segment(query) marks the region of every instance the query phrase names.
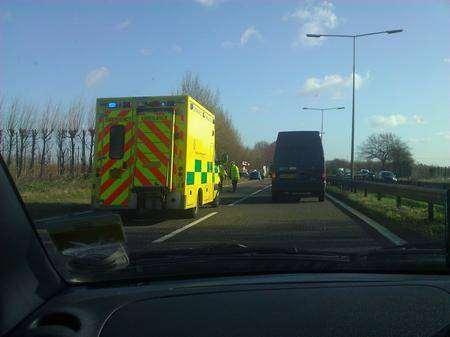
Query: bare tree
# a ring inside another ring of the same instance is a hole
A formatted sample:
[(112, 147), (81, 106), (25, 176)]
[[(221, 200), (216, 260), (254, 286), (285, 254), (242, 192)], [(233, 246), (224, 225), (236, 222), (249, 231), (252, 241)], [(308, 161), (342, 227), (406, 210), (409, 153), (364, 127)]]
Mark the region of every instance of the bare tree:
[(366, 141), (360, 146), (360, 155), (367, 160), (371, 160), (376, 159), (380, 161), (381, 165), (381, 169), (384, 169), (387, 161), (391, 159), (391, 148), (393, 137), (393, 133), (382, 133), (378, 134), (374, 134), (370, 135)]
[(16, 143), (15, 150), (15, 163), (16, 177), (19, 177), (18, 170), (20, 158), (19, 153), (19, 145), (18, 147), (19, 141), (19, 134), (17, 131), (15, 134), (15, 145)]
[(402, 141), (399, 137), (392, 133), (385, 132), (387, 133), (372, 134), (367, 139), (360, 147), (359, 152), (362, 157), (367, 160), (371, 160), (375, 159), (380, 161), (382, 170), (386, 168), (386, 164), (391, 161), (397, 163), (402, 162), (402, 163), (410, 161), (412, 157), (408, 145)]
[[(16, 130), (18, 122), (18, 111), (20, 104), (20, 98), (16, 97), (12, 99), (12, 100), (9, 106), (9, 113), (6, 127), (8, 143), (7, 156), (7, 165), (10, 166), (12, 161), (12, 154), (15, 143)], [(17, 163), (18, 158), (16, 158)]]
[(37, 123), (38, 117), (36, 116), (37, 112), (37, 109), (35, 108), (32, 113), (31, 117), (30, 130), (29, 128), (30, 144), (29, 158), (28, 169), (29, 172), (32, 176), (34, 174), (34, 170), (36, 155), (38, 144), (37, 142), (38, 138), (38, 134), (39, 132), (37, 128)]
[(78, 99), (71, 104), (69, 108), (68, 115), (68, 134), (70, 141), (70, 175), (73, 177), (75, 174), (75, 139), (78, 134), (81, 125), (83, 109), (84, 109), (84, 105), (82, 100)]
[(219, 155), (227, 153), (232, 160), (237, 161), (243, 160), (247, 152), (244, 146), (240, 135), (229, 116), (225, 111), (220, 102), (220, 96), (216, 89), (216, 92), (208, 86), (202, 83), (197, 75), (187, 72), (184, 76), (176, 93), (184, 95), (189, 95), (195, 98), (211, 111), (215, 114), (216, 136), (216, 150)]
[[(95, 114), (93, 114), (94, 109), (90, 108), (87, 111), (83, 109), (86, 107), (83, 105), (82, 119), (82, 123), (81, 130), (78, 136), (81, 144), (80, 152), (81, 172), (84, 176), (91, 168), (91, 159), (92, 153), (89, 145), (89, 157), (87, 160), (87, 155), (86, 151), (88, 151), (88, 141), (91, 125), (93, 122), (93, 116), (95, 119)], [(89, 161), (89, 163), (86, 162)]]
[(179, 88), (176, 93), (184, 95), (189, 95), (199, 101), (205, 106), (209, 109), (214, 112), (220, 107), (220, 97), (218, 92), (213, 90), (209, 87), (201, 82), (198, 75), (194, 74), (190, 72), (186, 72), (180, 84)]
[(89, 151), (88, 168), (88, 172), (91, 173), (92, 172), (93, 158), (94, 139), (95, 135), (95, 119), (96, 121), (95, 105), (92, 105), (88, 112), (87, 120), (89, 136)]
[(56, 121), (56, 141), (57, 161), (58, 175), (63, 175), (65, 172), (65, 156), (66, 152), (65, 145), (65, 140), (67, 137), (67, 123), (66, 116), (59, 114)]
[(31, 132), (31, 142), (30, 157), (29, 168), (30, 172), (33, 172), (34, 166), (35, 165), (36, 149), (38, 134), (39, 133), (38, 129), (33, 128), (30, 132)]
[(43, 177), (45, 169), (46, 160), (46, 156), (49, 149), (48, 143), (50, 142), (53, 133), (55, 128), (56, 123), (56, 119), (59, 114), (59, 106), (54, 104), (49, 99), (42, 113), (39, 125), (40, 137), (42, 147), (40, 157), (40, 165), (39, 176)]
[(4, 112), (4, 104), (5, 102), (4, 95), (0, 93), (0, 153), (4, 154), (4, 131), (4, 126), (2, 123)]
[(32, 116), (36, 110), (35, 106), (30, 104), (23, 104), (20, 115), (18, 124), (19, 130), (18, 129), (19, 135), (19, 143), (16, 144), (16, 147), (19, 147), (19, 157), (17, 169), (17, 177), (21, 176), (23, 170), (25, 159), (26, 150), (29, 146), (30, 130), (32, 122)]
[(87, 136), (88, 131), (84, 128), (82, 128), (80, 132), (80, 137), (81, 147), (80, 152), (81, 152), (80, 156), (81, 166), (81, 172), (83, 175), (86, 174), (87, 167), (86, 156)]

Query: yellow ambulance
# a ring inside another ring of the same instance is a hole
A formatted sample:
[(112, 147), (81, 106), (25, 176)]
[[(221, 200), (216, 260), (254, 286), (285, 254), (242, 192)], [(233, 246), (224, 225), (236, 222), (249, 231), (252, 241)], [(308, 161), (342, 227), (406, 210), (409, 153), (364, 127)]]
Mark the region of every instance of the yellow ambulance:
[(159, 96), (150, 97), (98, 98), (96, 107), (95, 173), (92, 195), (93, 208), (117, 210), (134, 209), (140, 210), (151, 209), (185, 209), (189, 216), (196, 217), (200, 206), (211, 204), (216, 207), (219, 203), (219, 181), (218, 168), (215, 164), (215, 115), (190, 96)]

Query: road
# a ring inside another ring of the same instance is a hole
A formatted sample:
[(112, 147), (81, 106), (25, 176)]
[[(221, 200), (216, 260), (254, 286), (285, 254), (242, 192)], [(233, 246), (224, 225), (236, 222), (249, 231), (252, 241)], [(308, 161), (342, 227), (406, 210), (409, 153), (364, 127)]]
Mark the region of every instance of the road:
[(238, 244), (246, 246), (295, 247), (303, 249), (320, 249), (338, 251), (350, 251), (372, 249), (390, 245), (388, 241), (365, 224), (344, 213), (330, 201), (318, 202), (316, 198), (302, 198), (300, 202), (296, 200), (287, 200), (277, 203), (272, 203), (270, 195), (270, 180), (263, 181), (248, 181), (240, 185), (237, 192), (233, 193), (227, 187), (222, 195), (222, 205), (218, 208), (209, 207), (201, 209), (198, 219), (185, 219), (174, 216), (156, 217), (151, 219), (133, 220), (127, 220), (125, 229), (128, 248), (133, 251), (151, 249), (174, 249), (221, 244)]
[[(393, 244), (365, 223), (345, 213), (328, 199), (319, 203), (316, 198), (302, 198), (301, 201), (289, 199), (276, 203), (271, 202), (270, 187), (270, 179), (263, 181), (245, 181), (240, 184), (236, 193), (232, 193), (230, 187), (225, 187), (222, 196), (222, 204), (219, 208), (208, 207), (202, 208), (197, 219), (187, 219), (175, 214), (170, 215), (166, 213), (138, 219), (124, 219), (124, 229), (129, 253), (141, 251), (167, 250), (202, 247), (225, 244), (234, 244), (251, 247), (313, 249), (347, 253), (375, 249)], [(41, 227), (39, 233), (50, 254), (59, 260), (58, 254), (45, 230)], [(62, 259), (58, 263), (65, 263)]]

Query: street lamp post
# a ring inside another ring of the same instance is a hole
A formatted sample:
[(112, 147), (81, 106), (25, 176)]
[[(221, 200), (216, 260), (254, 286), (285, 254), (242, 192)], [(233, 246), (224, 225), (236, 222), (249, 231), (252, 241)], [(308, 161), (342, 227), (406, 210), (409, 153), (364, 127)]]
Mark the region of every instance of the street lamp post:
[(381, 34), (390, 34), (399, 33), (403, 31), (403, 29), (398, 29), (394, 30), (390, 30), (361, 34), (348, 35), (334, 34), (306, 34), (307, 37), (319, 38), (322, 37), (334, 37), (353, 38), (353, 62), (352, 85), (352, 122), (351, 143), (351, 174), (352, 180), (354, 177), (354, 148), (355, 116), (355, 56), (356, 38), (365, 36)]
[(323, 135), (323, 121), (324, 111), (329, 110), (338, 110), (345, 109), (345, 107), (340, 107), (322, 108), (304, 107), (301, 109), (306, 110), (312, 110), (321, 111), (321, 132), (320, 134), (322, 139)]

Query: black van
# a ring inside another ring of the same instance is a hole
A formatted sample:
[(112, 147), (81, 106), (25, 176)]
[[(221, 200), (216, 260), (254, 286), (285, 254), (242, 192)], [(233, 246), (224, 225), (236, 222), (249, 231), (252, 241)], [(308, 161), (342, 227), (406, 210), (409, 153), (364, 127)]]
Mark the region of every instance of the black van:
[(291, 131), (287, 132), (279, 132), (277, 137), (276, 146), (273, 163), (271, 171), (272, 179), (272, 197), (273, 201), (278, 201), (281, 196), (285, 193), (301, 195), (308, 195), (318, 197), (319, 201), (324, 201), (325, 185), (325, 171), (324, 156), (321, 138), (318, 131)]

